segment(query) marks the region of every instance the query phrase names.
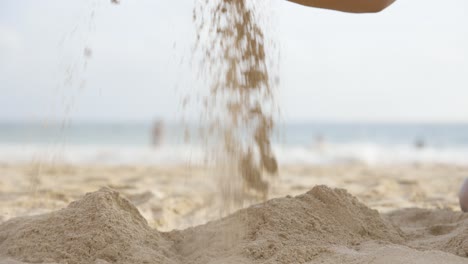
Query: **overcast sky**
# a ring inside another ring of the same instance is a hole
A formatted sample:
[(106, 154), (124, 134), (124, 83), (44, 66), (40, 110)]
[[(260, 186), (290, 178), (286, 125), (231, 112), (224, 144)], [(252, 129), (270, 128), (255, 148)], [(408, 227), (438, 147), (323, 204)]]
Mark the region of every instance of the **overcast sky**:
[[(178, 64), (193, 42), (193, 27), (190, 14), (195, 0), (123, 0), (121, 5), (111, 5), (108, 0), (0, 0), (0, 121), (60, 119), (68, 115), (74, 120), (115, 121), (144, 121), (159, 117), (176, 121), (180, 115), (180, 97), (174, 87), (191, 74)], [(362, 15), (349, 14), (303, 7), (280, 0), (272, 1), (276, 29), (275, 36), (281, 46), (279, 99), (284, 121), (341, 121), (468, 122), (468, 0), (399, 0), (383, 13)], [(83, 47), (89, 47), (92, 52), (84, 70)], [(67, 76), (73, 76), (72, 86), (62, 85)], [(67, 68), (74, 65), (76, 71), (69, 74)]]

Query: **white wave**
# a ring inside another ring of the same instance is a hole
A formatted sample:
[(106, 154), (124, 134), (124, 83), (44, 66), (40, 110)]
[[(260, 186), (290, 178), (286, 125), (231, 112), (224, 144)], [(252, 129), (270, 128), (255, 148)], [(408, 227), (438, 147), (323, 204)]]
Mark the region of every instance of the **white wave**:
[(419, 149), (412, 146), (404, 145), (388, 145), (368, 143), (349, 143), (345, 144), (329, 144), (318, 147), (305, 148), (300, 146), (298, 147), (276, 147), (275, 151), (281, 164), (293, 164), (297, 163), (308, 164), (321, 164), (340, 163), (359, 162), (372, 165), (377, 164), (423, 163), (434, 163), (449, 164), (468, 165), (468, 147), (460, 148), (430, 148), (430, 147)]
[[(156, 148), (141, 146), (97, 145), (57, 145), (35, 144), (0, 144), (0, 163), (22, 163), (35, 161), (46, 162), (54, 162), (76, 164), (141, 165), (152, 165), (192, 163), (201, 164), (204, 159), (204, 153), (202, 148), (198, 146), (182, 145), (166, 145)], [(274, 151), (280, 164), (329, 164), (358, 162), (368, 164), (432, 163), (468, 165), (468, 147), (450, 148), (440, 148), (428, 147), (421, 149), (406, 145), (389, 145), (369, 143), (357, 143), (338, 144), (332, 143), (316, 147), (281, 145), (274, 145)]]
[(201, 149), (193, 147), (180, 145), (172, 146), (162, 146), (157, 148), (137, 146), (95, 145), (66, 145), (64, 146), (39, 144), (33, 145), (0, 145), (0, 162), (9, 163), (20, 163), (36, 161), (43, 162), (52, 162), (72, 164), (77, 164), (134, 165), (159, 164), (176, 164), (190, 162), (201, 163), (203, 156)]

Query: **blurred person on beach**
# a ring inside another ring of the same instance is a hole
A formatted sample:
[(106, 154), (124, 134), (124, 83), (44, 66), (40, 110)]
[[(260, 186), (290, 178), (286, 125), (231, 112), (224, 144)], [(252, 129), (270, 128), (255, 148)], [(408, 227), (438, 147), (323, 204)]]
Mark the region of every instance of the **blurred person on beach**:
[(164, 122), (161, 120), (159, 119), (154, 122), (151, 132), (152, 145), (155, 147), (159, 147), (162, 143), (164, 131)]
[(325, 138), (322, 134), (317, 134), (314, 138), (313, 148), (319, 152), (319, 153), (323, 154), (323, 152), (325, 152), (326, 145)]
[(426, 143), (424, 139), (422, 138), (415, 138), (417, 139), (413, 142), (415, 143), (413, 144), (416, 149), (424, 149), (426, 147)]

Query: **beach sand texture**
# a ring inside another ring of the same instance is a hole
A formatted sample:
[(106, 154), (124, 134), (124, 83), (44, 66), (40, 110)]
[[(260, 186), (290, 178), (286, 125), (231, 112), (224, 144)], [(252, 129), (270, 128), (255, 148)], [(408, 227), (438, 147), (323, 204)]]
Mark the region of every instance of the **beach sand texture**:
[[(457, 197), (457, 189), (468, 169), (463, 167), (435, 165), (409, 165), (389, 167), (371, 167), (357, 164), (349, 165), (313, 167), (309, 166), (290, 166), (282, 169), (278, 181), (272, 187), (272, 199), (264, 203), (256, 204), (220, 219), (220, 204), (216, 204), (216, 187), (207, 177), (206, 168), (170, 167), (94, 167), (57, 165), (39, 167), (31, 165), (2, 165), (0, 171), (4, 180), (0, 185), (2, 217), (0, 228), (0, 263), (272, 263), (468, 263), (468, 215), (459, 211)], [(324, 184), (334, 187), (349, 187), (347, 191), (324, 186), (318, 184)]]

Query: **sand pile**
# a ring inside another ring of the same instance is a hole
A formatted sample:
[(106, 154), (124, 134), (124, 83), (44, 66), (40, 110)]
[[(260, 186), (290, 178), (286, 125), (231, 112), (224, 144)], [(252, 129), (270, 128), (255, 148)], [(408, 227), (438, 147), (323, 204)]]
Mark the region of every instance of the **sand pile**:
[[(241, 210), (223, 219), (189, 229), (164, 233), (151, 229), (135, 207), (117, 192), (107, 188), (86, 195), (82, 199), (72, 203), (66, 208), (52, 213), (29, 217), (15, 218), (0, 225), (0, 262), (9, 258), (32, 263), (215, 263), (305, 263), (309, 262), (332, 263), (338, 261), (351, 260), (355, 263), (377, 263), (384, 256), (398, 264), (410, 254), (413, 258), (427, 261), (440, 258), (456, 263), (467, 263), (465, 259), (441, 252), (421, 252), (403, 245), (414, 243), (413, 247), (426, 250), (434, 247), (406, 239), (417, 236), (410, 231), (404, 232), (380, 216), (377, 211), (367, 208), (344, 190), (318, 186), (302, 196), (275, 199)], [(448, 225), (465, 230), (456, 236), (445, 236), (445, 242), (439, 244), (441, 250), (455, 253), (462, 256), (468, 252), (466, 246), (466, 228), (468, 217), (453, 213), (452, 222)], [(409, 228), (418, 228), (418, 215), (431, 212), (415, 211), (399, 217), (391, 214), (387, 219), (407, 223)], [(446, 228), (431, 228), (433, 232)], [(414, 219), (409, 223), (405, 218)], [(464, 223), (456, 225), (456, 221)]]
[(171, 233), (171, 237), (176, 241), (178, 253), (184, 257), (184, 263), (209, 263), (215, 255), (218, 260), (222, 256), (222, 263), (305, 263), (318, 258), (321, 254), (329, 252), (332, 245), (352, 246), (365, 241), (376, 240), (388, 243), (397, 243), (403, 240), (398, 229), (387, 223), (381, 218), (377, 211), (367, 208), (344, 190), (337, 189), (333, 190), (327, 187), (319, 186), (307, 193), (296, 197), (274, 199), (262, 204), (256, 205), (239, 211), (224, 219), (186, 230)]
[(436, 249), (464, 257), (468, 257), (468, 214), (464, 214), (459, 212), (454, 212), (450, 210), (443, 210), (435, 211), (424, 209), (406, 209), (393, 212), (387, 216), (390, 221), (400, 226), (405, 232), (410, 241), (408, 244), (413, 247), (423, 250), (432, 250)]
[(121, 197), (118, 192), (107, 189), (88, 194), (80, 200), (71, 203), (67, 208), (47, 214), (13, 219), (1, 225), (0, 232), (0, 255), (9, 256), (22, 261), (36, 263), (49, 262), (72, 263), (93, 263), (100, 260), (112, 263), (172, 263), (173, 257), (168, 249), (171, 243), (165, 241), (159, 233), (150, 229), (145, 220), (134, 206), (127, 200)]
[[(222, 219), (188, 229), (163, 233), (151, 228), (133, 205), (115, 191), (106, 188), (87, 195), (64, 209), (47, 214), (37, 216), (14, 218), (0, 225), (0, 263), (16, 264), (25, 262), (32, 263), (179, 263), (364, 263), (468, 263), (468, 214), (445, 209), (434, 210), (418, 209), (399, 210), (388, 214), (379, 214), (363, 205), (345, 191), (319, 186), (302, 195), (275, 199), (241, 210)], [(3, 216), (8, 216), (8, 204), (0, 209)], [(136, 198), (124, 189), (119, 189), (130, 197)], [(58, 177), (53, 179), (61, 184)], [(165, 203), (161, 199), (155, 203)], [(147, 181), (140, 184), (148, 186)]]

